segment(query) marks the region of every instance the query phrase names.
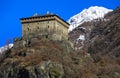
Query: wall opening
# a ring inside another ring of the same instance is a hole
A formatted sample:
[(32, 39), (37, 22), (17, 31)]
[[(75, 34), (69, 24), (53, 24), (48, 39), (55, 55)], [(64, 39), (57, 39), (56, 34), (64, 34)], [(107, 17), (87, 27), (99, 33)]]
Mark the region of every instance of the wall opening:
[(36, 28), (39, 29), (39, 27)]
[(48, 35), (46, 35), (46, 38), (48, 38)]
[(29, 32), (29, 30), (31, 29), (27, 28)]
[(49, 24), (48, 27), (49, 29)]

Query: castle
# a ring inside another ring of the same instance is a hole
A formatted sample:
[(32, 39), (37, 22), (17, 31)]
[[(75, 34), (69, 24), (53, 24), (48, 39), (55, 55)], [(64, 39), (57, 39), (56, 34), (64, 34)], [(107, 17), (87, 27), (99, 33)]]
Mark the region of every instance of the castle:
[(51, 40), (68, 40), (68, 32), (69, 24), (57, 15), (53, 14), (47, 14), (43, 15), (39, 15), (41, 16), (35, 15), (31, 17), (23, 18), (20, 19), (22, 24), (22, 38), (25, 39), (30, 39), (34, 37), (47, 38)]

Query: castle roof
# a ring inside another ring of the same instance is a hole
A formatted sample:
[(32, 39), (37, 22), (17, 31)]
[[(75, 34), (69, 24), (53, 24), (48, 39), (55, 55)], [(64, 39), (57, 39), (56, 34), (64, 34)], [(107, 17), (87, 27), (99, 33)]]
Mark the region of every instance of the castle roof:
[(20, 19), (22, 23), (25, 23), (36, 22), (50, 20), (56, 20), (61, 23), (67, 26), (68, 28), (70, 24), (68, 23), (60, 17), (58, 15), (54, 14), (46, 14), (44, 15), (38, 15), (40, 16), (36, 15), (31, 17), (21, 18)]

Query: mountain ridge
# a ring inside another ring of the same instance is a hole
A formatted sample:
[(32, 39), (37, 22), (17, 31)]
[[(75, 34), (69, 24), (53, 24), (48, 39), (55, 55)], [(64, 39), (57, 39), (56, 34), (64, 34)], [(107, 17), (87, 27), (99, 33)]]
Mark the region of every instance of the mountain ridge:
[(82, 10), (81, 12), (71, 17), (70, 18), (68, 21), (69, 24), (70, 22), (70, 26), (68, 30), (70, 32), (71, 31), (83, 23), (86, 22), (92, 21), (92, 20), (100, 18), (104, 18), (104, 15), (108, 13), (109, 12), (113, 11), (113, 10), (102, 7), (96, 6), (92, 6), (87, 9)]

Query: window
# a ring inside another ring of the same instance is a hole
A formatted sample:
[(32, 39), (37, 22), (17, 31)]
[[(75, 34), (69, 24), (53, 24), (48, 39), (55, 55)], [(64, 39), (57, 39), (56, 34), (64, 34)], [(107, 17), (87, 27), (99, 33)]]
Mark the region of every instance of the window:
[(46, 38), (48, 38), (48, 35), (46, 35)]
[(39, 27), (36, 28), (39, 29)]
[(31, 29), (27, 28), (29, 32), (29, 30)]
[(49, 29), (49, 24), (48, 27)]

